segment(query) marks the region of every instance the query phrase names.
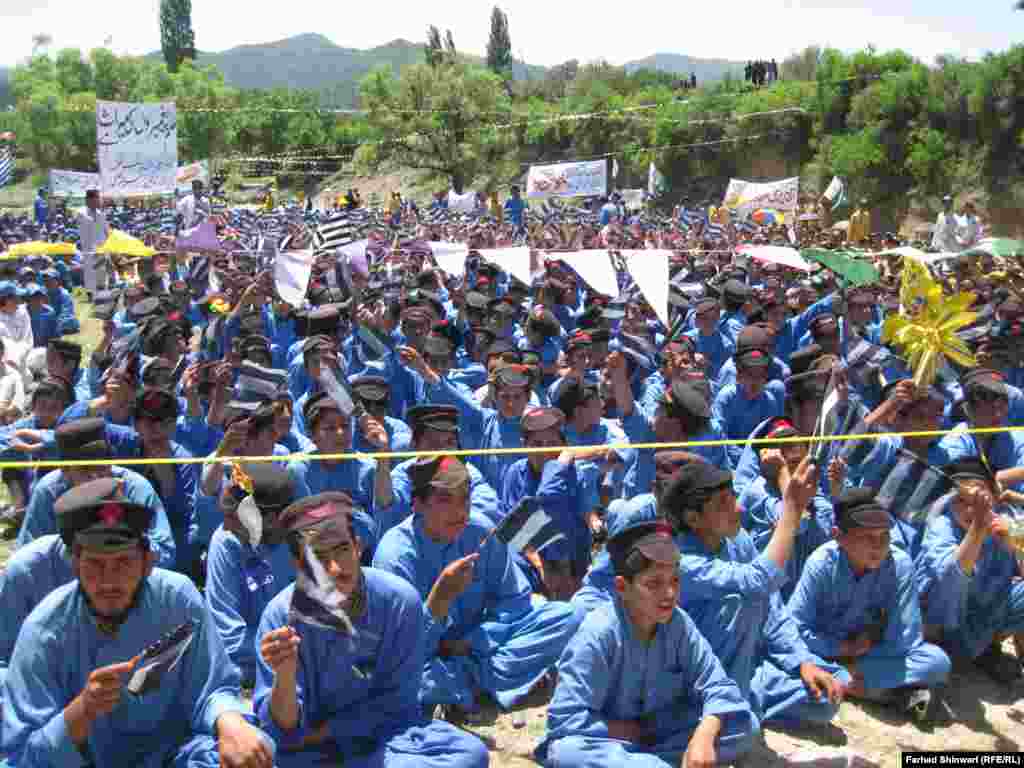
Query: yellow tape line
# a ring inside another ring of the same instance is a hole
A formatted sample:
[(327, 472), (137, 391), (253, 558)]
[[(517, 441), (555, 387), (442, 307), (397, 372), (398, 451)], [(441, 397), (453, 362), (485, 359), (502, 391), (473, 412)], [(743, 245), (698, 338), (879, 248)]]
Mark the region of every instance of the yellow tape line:
[(155, 458), (71, 460), (10, 461), (0, 462), (0, 469), (53, 468), (103, 466), (114, 464), (121, 466), (148, 466), (176, 464), (217, 464), (279, 462), (294, 460), (315, 461), (346, 461), (360, 459), (430, 458), (444, 456), (470, 457), (474, 456), (546, 453), (559, 454), (566, 450), (584, 452), (599, 449), (680, 449), (740, 445), (755, 445), (759, 446), (804, 443), (865, 440), (876, 440), (886, 437), (898, 438), (939, 437), (951, 434), (993, 435), (1024, 430), (1024, 426), (952, 430), (848, 434), (819, 437), (801, 436), (776, 438), (704, 440), (660, 443), (619, 443), (603, 445), (446, 450), (440, 451), (408, 451), (372, 453), (352, 452), (333, 454), (296, 453), (273, 456), (245, 456), (173, 458)]

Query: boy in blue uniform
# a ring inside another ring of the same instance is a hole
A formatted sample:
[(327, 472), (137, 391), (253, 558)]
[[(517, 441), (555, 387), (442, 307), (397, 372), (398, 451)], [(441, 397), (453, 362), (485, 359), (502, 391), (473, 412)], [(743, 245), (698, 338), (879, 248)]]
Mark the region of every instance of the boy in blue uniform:
[(311, 554), (323, 565), (324, 577), (342, 601), (338, 607), (347, 621), (319, 621), (295, 609), (309, 585), (301, 581), (278, 594), (265, 610), (260, 627), (260, 662), (254, 707), (266, 729), (287, 749), (277, 757), (280, 768), (338, 765), (341, 760), (347, 768), (485, 768), (489, 762), (486, 747), (476, 737), (443, 722), (426, 720), (417, 701), (423, 673), (425, 636), (421, 602), (413, 587), (402, 579), (376, 569), (360, 567), (360, 543), (351, 526), (351, 503), (340, 493), (326, 493), (306, 498), (289, 506), (278, 520), (297, 571), (310, 566), (303, 560)]
[[(4, 685), (3, 744), (17, 766), (133, 765), (142, 768), (158, 768), (169, 765), (193, 768), (213, 768), (217, 765), (272, 768), (274, 744), (243, 718), (245, 706), (238, 693), (238, 669), (229, 661), (198, 591), (184, 576), (155, 568), (146, 535), (154, 511), (123, 498), (116, 481), (108, 477), (85, 484), (60, 497), (57, 510), (61, 535), (72, 556), (72, 568), (79, 579), (54, 590), (31, 612), (19, 635)], [(177, 664), (162, 671), (158, 684), (141, 694), (129, 694), (124, 686), (146, 647), (188, 621), (194, 625), (190, 643)]]
[(890, 545), (890, 516), (869, 487), (848, 490), (835, 502), (835, 539), (819, 548), (808, 560), (788, 606), (808, 647), (822, 657), (842, 662), (851, 674), (852, 682), (846, 694), (854, 698), (897, 700), (918, 722), (926, 722), (931, 711), (932, 687), (945, 682), (950, 670), (950, 660), (940, 648), (923, 641), (921, 614), (910, 555)]
[(692, 768), (728, 762), (750, 750), (758, 725), (736, 684), (728, 678), (708, 644), (678, 603), (680, 590), (679, 554), (669, 525), (663, 521), (648, 521), (630, 525), (608, 540), (608, 550), (615, 572), (613, 601), (587, 617), (559, 660), (559, 678), (548, 712), (548, 730), (536, 756), (553, 768), (578, 768), (603, 766), (672, 767), (682, 764)]

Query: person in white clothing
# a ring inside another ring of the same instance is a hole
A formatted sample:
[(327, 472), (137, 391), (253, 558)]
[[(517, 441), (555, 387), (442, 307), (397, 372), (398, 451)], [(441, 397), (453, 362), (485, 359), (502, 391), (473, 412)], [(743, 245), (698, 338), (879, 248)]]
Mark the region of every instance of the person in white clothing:
[(955, 253), (961, 250), (957, 235), (958, 223), (953, 208), (953, 197), (947, 194), (943, 199), (943, 211), (938, 214), (932, 240), (932, 248), (940, 252), (949, 253)]
[(976, 213), (976, 208), (972, 202), (967, 202), (963, 207), (963, 213), (958, 222), (958, 239), (960, 244), (961, 250), (966, 250), (976, 245), (980, 238), (980, 225)]
[(191, 230), (211, 214), (209, 202), (204, 195), (204, 186), (202, 180), (196, 179), (192, 183), (192, 194), (186, 196), (177, 203), (176, 210), (181, 222), (181, 230)]
[(30, 315), (19, 299), (17, 285), (11, 281), (0, 281), (0, 338), (3, 342), (4, 360), (23, 372), (25, 368), (25, 357), (33, 347), (34, 341)]
[(108, 284), (106, 262), (103, 257), (97, 257), (96, 250), (105, 243), (109, 234), (109, 226), (101, 207), (100, 191), (92, 189), (86, 192), (85, 207), (79, 210), (76, 218), (79, 231), (79, 244), (82, 260), (82, 276), (85, 289), (90, 295), (101, 287), (105, 288)]
[(3, 358), (5, 347), (2, 337), (0, 340), (0, 423), (9, 424), (19, 419), (27, 406), (24, 378), (22, 373), (15, 365)]

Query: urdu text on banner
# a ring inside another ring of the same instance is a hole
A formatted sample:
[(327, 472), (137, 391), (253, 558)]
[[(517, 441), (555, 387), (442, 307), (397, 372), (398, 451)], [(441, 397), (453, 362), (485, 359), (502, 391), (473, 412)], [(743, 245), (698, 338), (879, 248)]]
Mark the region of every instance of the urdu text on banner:
[(50, 194), (56, 197), (66, 197), (75, 198), (84, 197), (88, 189), (99, 189), (99, 175), (95, 173), (60, 170), (50, 170)]
[(98, 101), (96, 109), (97, 133), (97, 151), (101, 189), (104, 194), (116, 196), (161, 194), (175, 192), (177, 172), (177, 132), (175, 103), (140, 104)]
[(527, 180), (526, 191), (526, 198), (573, 197), (587, 197), (607, 194), (607, 161), (603, 159), (595, 161), (578, 162), (549, 165), (534, 165), (530, 167)]
[(730, 180), (723, 203), (724, 207), (735, 212), (739, 218), (746, 218), (759, 209), (771, 209), (783, 212), (792, 212), (798, 208), (798, 197), (799, 177), (795, 177), (772, 182), (761, 183), (735, 179)]

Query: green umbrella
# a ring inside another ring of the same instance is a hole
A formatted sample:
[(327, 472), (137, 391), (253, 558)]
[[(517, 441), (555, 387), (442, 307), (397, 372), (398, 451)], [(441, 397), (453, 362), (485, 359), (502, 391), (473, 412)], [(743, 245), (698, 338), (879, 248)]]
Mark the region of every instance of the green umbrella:
[(801, 257), (821, 264), (842, 278), (848, 286), (866, 285), (877, 282), (880, 278), (878, 270), (869, 262), (857, 259), (852, 251), (833, 251), (816, 248), (800, 250)]

